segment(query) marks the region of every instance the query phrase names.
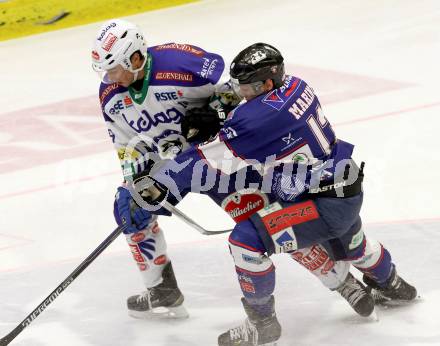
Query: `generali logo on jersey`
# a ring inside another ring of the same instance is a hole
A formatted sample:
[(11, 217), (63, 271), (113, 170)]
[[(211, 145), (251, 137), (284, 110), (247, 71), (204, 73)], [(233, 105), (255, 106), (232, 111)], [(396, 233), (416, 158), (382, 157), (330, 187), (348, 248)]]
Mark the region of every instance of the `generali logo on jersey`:
[(186, 73), (167, 71), (160, 71), (155, 74), (155, 78), (158, 80), (171, 80), (187, 82), (192, 82), (193, 80), (193, 75), (190, 73)]
[(268, 205), (268, 200), (266, 195), (259, 191), (249, 189), (245, 189), (234, 193), (225, 198), (222, 202), (221, 207), (233, 218), (235, 222), (239, 222), (247, 219), (259, 210), (263, 208)]

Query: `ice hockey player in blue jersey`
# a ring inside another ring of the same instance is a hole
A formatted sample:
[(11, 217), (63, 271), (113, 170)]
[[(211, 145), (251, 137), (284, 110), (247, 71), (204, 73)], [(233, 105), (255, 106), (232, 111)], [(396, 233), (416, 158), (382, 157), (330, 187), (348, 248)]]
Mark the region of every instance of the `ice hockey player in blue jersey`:
[[(220, 190), (225, 176), (233, 177), (252, 170), (262, 175), (262, 181), (246, 188), (255, 187), (272, 196), (269, 205), (236, 225), (228, 240), (243, 296), (242, 301), (247, 317), (243, 324), (220, 335), (218, 341), (219, 346), (274, 345), (281, 335), (281, 327), (276, 317), (274, 306), (275, 269), (269, 255), (280, 253), (293, 253), (300, 249), (321, 244), (335, 261), (345, 261), (362, 272), (367, 289), (377, 302), (390, 301), (411, 301), (417, 296), (416, 289), (401, 278), (397, 273), (389, 251), (380, 243), (365, 236), (359, 214), (362, 206), (363, 162), (359, 167), (352, 158), (353, 145), (337, 138), (329, 122), (323, 115), (319, 101), (312, 88), (299, 78), (284, 74), (283, 58), (278, 50), (267, 44), (257, 43), (238, 53), (231, 66), (231, 73), (237, 89), (246, 100), (229, 115), (219, 135), (214, 140), (200, 144), (183, 152), (170, 164), (165, 165), (154, 174), (155, 185), (150, 186), (140, 183), (138, 187), (149, 200), (181, 199), (187, 191)], [(346, 282), (336, 289), (353, 301), (360, 298), (352, 288), (360, 284), (350, 273)]]

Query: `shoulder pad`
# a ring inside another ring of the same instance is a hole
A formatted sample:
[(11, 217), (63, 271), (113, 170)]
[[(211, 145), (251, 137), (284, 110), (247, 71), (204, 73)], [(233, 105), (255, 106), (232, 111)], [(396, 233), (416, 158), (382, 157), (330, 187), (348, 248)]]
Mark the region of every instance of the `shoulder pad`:
[(110, 84), (101, 83), (99, 92), (99, 96), (101, 107), (103, 110), (107, 103), (114, 95), (127, 91), (127, 88), (121, 86), (116, 83)]

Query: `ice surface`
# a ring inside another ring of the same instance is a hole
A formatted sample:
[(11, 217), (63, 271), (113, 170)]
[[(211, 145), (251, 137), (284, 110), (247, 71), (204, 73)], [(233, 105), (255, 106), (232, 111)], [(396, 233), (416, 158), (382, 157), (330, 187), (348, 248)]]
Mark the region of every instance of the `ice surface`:
[[(438, 142), (440, 97), (438, 92), (440, 45), (440, 6), (437, 0), (386, 2), (379, 0), (360, 2), (346, 0), (328, 1), (304, 1), (223, 0), (205, 1), (187, 6), (138, 15), (129, 18), (143, 27), (150, 45), (174, 41), (199, 45), (208, 50), (222, 52), (229, 61), (239, 50), (254, 42), (265, 41), (278, 47), (285, 57), (288, 71), (309, 81), (321, 99), (324, 112), (333, 124), (339, 137), (356, 144), (355, 155), (366, 162), (365, 201), (362, 213), (367, 234), (381, 241), (390, 249), (400, 274), (419, 289), (421, 299), (412, 305), (378, 310), (379, 322), (371, 322), (355, 315), (338, 294), (327, 291), (317, 280), (286, 256), (273, 256), (277, 271), (276, 306), (283, 331), (280, 346), (343, 345), (362, 345), (413, 346), (440, 345), (440, 279), (438, 249), (440, 242), (438, 200), (440, 194)], [(97, 79), (90, 67), (90, 45), (99, 23), (0, 43), (1, 106), (0, 113), (0, 335), (7, 334), (51, 292), (113, 229), (112, 206), (114, 192), (121, 179), (118, 164), (101, 118), (97, 101)], [(26, 346), (74, 346), (105, 345), (138, 346), (195, 346), (216, 345), (217, 335), (242, 322), (244, 315), (240, 303), (240, 293), (225, 236), (204, 237), (174, 218), (164, 218), (161, 224), (167, 235), (170, 254), (191, 318), (181, 321), (137, 321), (126, 315), (125, 298), (142, 290), (142, 285), (124, 240), (120, 237), (39, 317), (11, 344)], [(233, 225), (223, 212), (201, 196), (190, 196), (180, 207), (205, 227), (219, 229)]]

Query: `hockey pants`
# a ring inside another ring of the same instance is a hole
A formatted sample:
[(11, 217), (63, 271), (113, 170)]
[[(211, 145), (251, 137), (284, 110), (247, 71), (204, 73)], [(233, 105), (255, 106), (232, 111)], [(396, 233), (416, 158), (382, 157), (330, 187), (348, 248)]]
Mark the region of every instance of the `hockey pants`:
[[(329, 289), (336, 289), (344, 280), (351, 264), (372, 278), (379, 283), (385, 282), (388, 278), (392, 268), (391, 257), (388, 251), (378, 242), (371, 239), (367, 239), (363, 231), (359, 213), (362, 203), (362, 193), (353, 197), (347, 198), (316, 198), (312, 202), (306, 201), (298, 204), (284, 203), (280, 207), (280, 212), (276, 211), (275, 218), (267, 219), (263, 212), (253, 216), (248, 220), (238, 223), (229, 237), (230, 250), (234, 260), (240, 286), (243, 294), (249, 303), (261, 308), (263, 313), (269, 299), (274, 290), (275, 284), (275, 267), (269, 255), (282, 252), (288, 253), (297, 261), (318, 277)], [(299, 219), (292, 215), (300, 215), (297, 208), (312, 207), (302, 214)], [(290, 215), (289, 221), (295, 225), (287, 227), (285, 223), (281, 222), (286, 215)]]

